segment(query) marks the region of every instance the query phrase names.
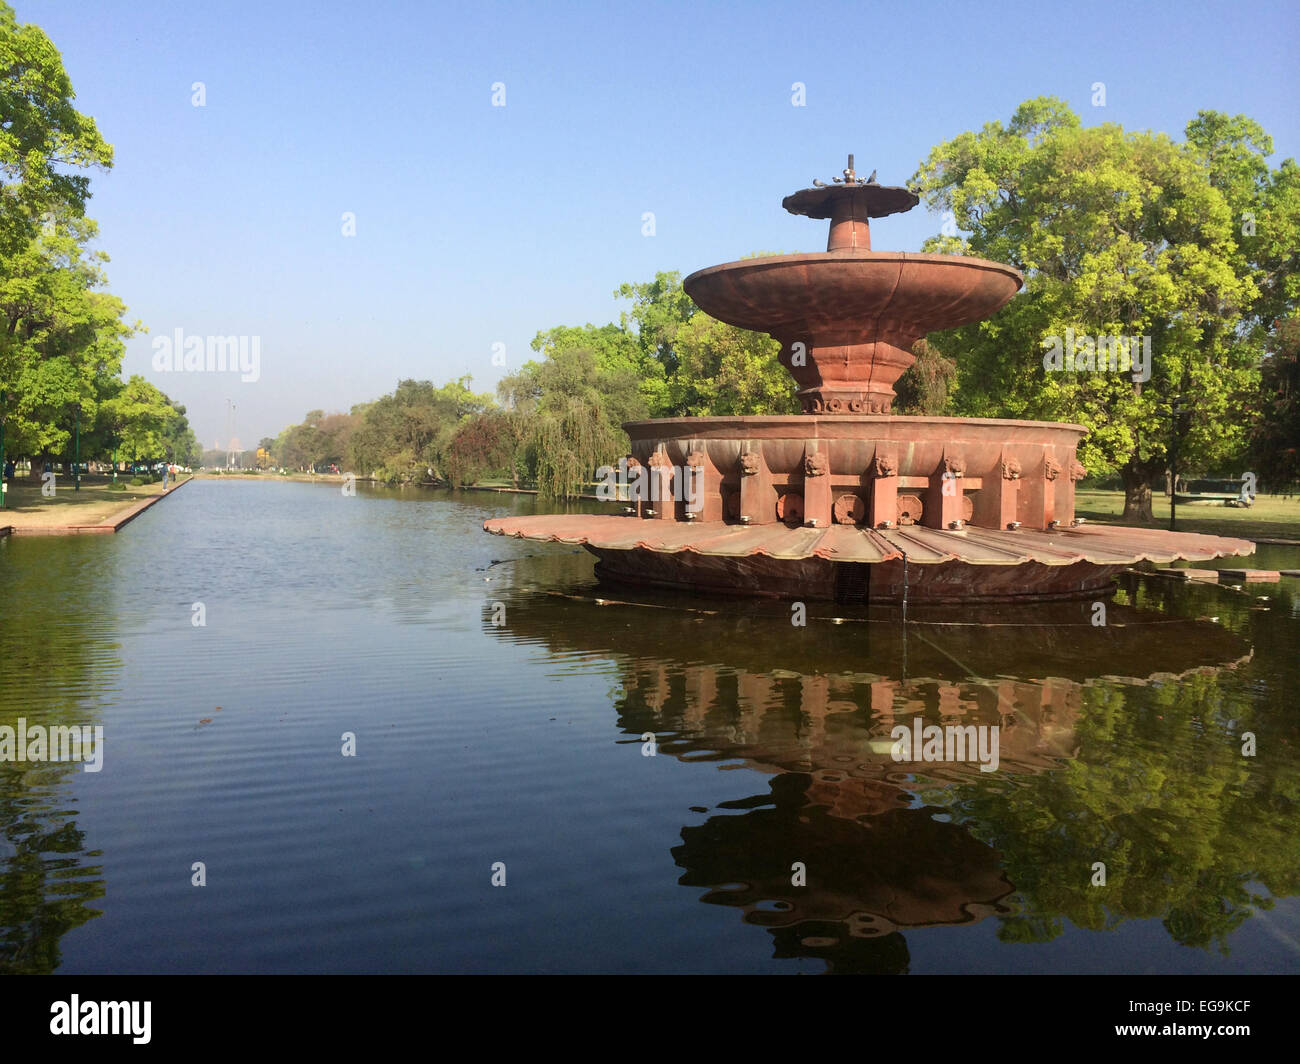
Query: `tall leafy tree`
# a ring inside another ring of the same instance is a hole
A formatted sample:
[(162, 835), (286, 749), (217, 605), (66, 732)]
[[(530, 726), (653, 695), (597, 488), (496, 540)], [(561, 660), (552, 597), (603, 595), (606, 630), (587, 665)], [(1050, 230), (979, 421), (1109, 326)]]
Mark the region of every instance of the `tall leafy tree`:
[[(1005, 127), (997, 121), (936, 146), (913, 178), (930, 208), (950, 212), (963, 237), (937, 237), (926, 250), (969, 253), (1015, 265), (1026, 274), (1025, 291), (993, 318), (933, 339), (958, 362), (961, 413), (1082, 422), (1091, 428), (1080, 458), (1094, 472), (1118, 470), (1126, 486), (1126, 518), (1151, 519), (1151, 488), (1167, 464), (1171, 433), (1178, 432), (1181, 452), (1191, 464), (1212, 465), (1241, 453), (1246, 439), (1246, 409), (1257, 380), (1262, 341), (1255, 335), (1266, 293), (1280, 306), (1295, 298), (1285, 278), (1266, 278), (1261, 258), (1243, 239), (1241, 205), (1277, 185), (1276, 199), (1289, 204), (1292, 163), (1273, 175), (1258, 168), (1271, 143), (1247, 123), (1201, 114), (1181, 145), (1162, 134), (1127, 132), (1112, 124), (1085, 128), (1064, 103), (1049, 96), (1022, 103)], [(1127, 373), (1048, 372), (1044, 365), (1045, 343), (1069, 337), (1149, 336), (1153, 355), (1149, 380), (1136, 381)], [(1258, 209), (1289, 218), (1290, 205), (1268, 208), (1266, 199)]]
[(130, 461), (151, 461), (167, 458), (167, 435), (170, 426), (181, 416), (173, 405), (157, 387), (139, 375), (132, 375), (118, 394), (105, 402), (102, 415), (120, 441), (121, 456)]
[[(621, 285), (615, 295), (632, 301), (632, 309), (621, 314), (622, 329), (634, 332), (641, 355), (642, 392), (653, 417), (798, 413), (794, 384), (777, 359), (780, 344), (767, 335), (744, 330), (718, 321), (697, 308), (684, 289), (679, 272), (661, 272), (649, 283)], [(762, 252), (746, 257), (762, 257)]]
[(7, 451), (32, 457), (32, 476), (38, 476), (45, 457), (66, 452), (71, 440), (75, 408), (80, 406), (82, 423), (93, 423), (108, 378), (119, 374), (125, 339), (134, 331), (120, 320), (125, 308), (116, 297), (97, 290), (104, 282), (100, 265), (107, 256), (87, 248), (97, 229), (91, 220), (64, 215), (44, 226), (26, 246), (0, 263), (0, 396), (13, 396), (5, 405)]
[(1252, 466), (1262, 482), (1274, 490), (1300, 484), (1300, 316), (1280, 321), (1269, 341), (1269, 352), (1262, 368), (1257, 416), (1252, 427), (1250, 458)]
[(666, 396), (668, 409), (678, 416), (705, 416), (790, 414), (799, 412), (793, 379), (778, 360), (780, 343), (768, 335), (741, 329), (724, 323), (697, 310), (676, 332), (674, 345), (677, 367), (667, 383)]
[(38, 26), (18, 23), (13, 7), (0, 0), (0, 256), (16, 253), (29, 245), (49, 213), (82, 216), (89, 195), (87, 175), (75, 171), (96, 167), (107, 169), (112, 165), (112, 149), (101, 137), (93, 119), (77, 111), (73, 104), (75, 94), (58, 50)]
[(469, 377), (463, 377), (437, 388), (429, 381), (402, 380), (393, 393), (366, 406), (359, 414), (360, 421), (351, 428), (346, 448), (352, 466), (359, 472), (370, 473), (390, 482), (421, 481), (431, 475), (438, 479), (447, 479), (446, 449), (462, 421), (484, 411), (492, 402), (491, 396), (471, 392)]
[(92, 119), (76, 111), (71, 83), (57, 49), (37, 26), (19, 24), (12, 8), (0, 0), (0, 415), (5, 421), (7, 451), (33, 457), (33, 476), (38, 476), (45, 457), (66, 450), (76, 421), (94, 423), (100, 401), (119, 370), (124, 339), (131, 331), (121, 323), (122, 303), (98, 290), (104, 282), (99, 266), (107, 256), (89, 249), (97, 228), (84, 214), (89, 182), (85, 169), (111, 167), (113, 150), (102, 139)]

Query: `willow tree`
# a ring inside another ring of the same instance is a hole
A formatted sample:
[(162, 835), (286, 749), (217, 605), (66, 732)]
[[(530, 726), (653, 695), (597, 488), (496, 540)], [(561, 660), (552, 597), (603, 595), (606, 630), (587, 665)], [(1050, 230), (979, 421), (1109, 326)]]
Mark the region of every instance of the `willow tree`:
[[(912, 180), (930, 208), (946, 213), (945, 235), (928, 241), (925, 250), (966, 253), (1014, 265), (1025, 274), (1025, 290), (992, 319), (934, 337), (938, 347), (956, 357), (959, 375), (958, 409), (967, 414), (1081, 422), (1091, 429), (1079, 457), (1094, 472), (1119, 471), (1126, 489), (1125, 518), (1151, 520), (1151, 486), (1164, 473), (1173, 434), (1189, 467), (1236, 461), (1245, 449), (1249, 400), (1255, 392), (1264, 340), (1261, 313), (1295, 301), (1284, 278), (1288, 243), (1285, 226), (1294, 226), (1294, 163), (1270, 173), (1263, 159), (1273, 150), (1270, 138), (1249, 119), (1204, 112), (1189, 126), (1186, 143), (1152, 132), (1127, 132), (1113, 123), (1084, 129), (1066, 105), (1052, 97), (1022, 103), (1005, 127), (997, 121), (936, 146)], [(1087, 351), (1101, 341), (1132, 337), (1151, 352), (1150, 366), (1126, 371), (1122, 344), (1115, 369), (1087, 368)], [(1086, 368), (1060, 369), (1051, 356), (1073, 343)], [(1260, 220), (1268, 217), (1274, 228), (1267, 241), (1260, 239)]]
[(540, 335), (534, 345), (548, 351), (544, 362), (528, 362), (518, 373), (503, 379), (498, 390), (510, 417), (520, 419), (532, 470), (541, 494), (568, 499), (582, 493), (601, 466), (612, 465), (629, 450), (629, 440), (621, 426), (624, 422), (645, 417), (647, 410), (633, 367), (610, 362), (582, 341), (583, 330), (571, 330), (566, 342), (552, 344), (547, 341), (558, 333), (554, 330)]

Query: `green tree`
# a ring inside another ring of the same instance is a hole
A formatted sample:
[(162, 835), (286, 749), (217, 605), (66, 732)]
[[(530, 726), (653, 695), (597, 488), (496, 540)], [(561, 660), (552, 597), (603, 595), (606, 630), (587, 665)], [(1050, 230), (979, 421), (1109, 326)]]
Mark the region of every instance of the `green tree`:
[(0, 237), (0, 259), (20, 252), (32, 242), (49, 214), (82, 216), (89, 196), (87, 175), (75, 172), (93, 167), (108, 169), (112, 164), (112, 148), (103, 141), (93, 120), (77, 111), (72, 102), (76, 97), (58, 51), (39, 26), (18, 23), (12, 7), (0, 0)]
[(1274, 491), (1300, 483), (1300, 317), (1291, 317), (1279, 323), (1268, 344), (1268, 355), (1262, 367), (1257, 416), (1252, 426), (1250, 461), (1259, 478)]
[(107, 259), (103, 253), (86, 250), (97, 229), (91, 220), (68, 216), (53, 220), (26, 246), (0, 263), (0, 392), (15, 396), (7, 408), (6, 450), (31, 457), (34, 478), (47, 456), (64, 453), (71, 442), (74, 407), (80, 405), (83, 424), (93, 423), (105, 379), (119, 374), (125, 340), (134, 330), (122, 323), (123, 304), (110, 294), (94, 290), (104, 282), (99, 264)]
[(697, 308), (683, 289), (679, 272), (658, 272), (651, 282), (638, 284), (624, 283), (614, 293), (617, 298), (632, 300), (631, 309), (620, 313), (620, 327), (625, 334), (634, 338), (639, 352), (637, 368), (641, 375), (641, 390), (652, 417), (670, 416), (673, 412), (667, 381), (678, 372), (679, 365), (676, 344), (678, 330), (697, 312)]
[(706, 416), (791, 414), (800, 412), (792, 379), (778, 361), (780, 343), (768, 335), (741, 329), (724, 323), (697, 310), (676, 332), (674, 342), (676, 370), (668, 380), (666, 392), (669, 407), (677, 416)]
[(11, 7), (0, 0), (0, 396), (5, 396), (6, 450), (31, 456), (33, 476), (39, 477), (44, 458), (68, 450), (75, 423), (94, 424), (107, 379), (117, 375), (128, 330), (120, 321), (124, 308), (114, 297), (95, 291), (104, 281), (98, 266), (108, 257), (88, 249), (97, 229), (84, 215), (89, 179), (81, 170), (111, 167), (112, 150), (101, 138), (93, 120), (78, 112), (72, 103), (75, 96), (58, 51), (37, 26), (19, 24)]
[(912, 352), (916, 360), (897, 381), (895, 387), (897, 399), (893, 405), (895, 412), (901, 415), (924, 416), (939, 416), (946, 413), (956, 388), (957, 364), (942, 354), (924, 338), (913, 345)]
[(170, 399), (169, 404), (177, 415), (163, 425), (163, 456), (169, 461), (181, 466), (198, 466), (201, 461), (202, 449), (186, 417), (186, 408), (182, 404)]
[[(527, 465), (543, 495), (570, 497), (581, 493), (601, 465), (612, 465), (631, 446), (621, 424), (645, 417), (646, 410), (635, 369), (630, 366), (602, 362), (600, 356), (586, 345), (550, 347), (545, 361), (528, 363), (517, 373), (502, 380), (499, 390), (508, 415), (518, 419), (515, 430), (527, 454)], [(534, 346), (545, 347), (544, 334), (540, 334)], [(580, 344), (580, 333), (573, 340)]]
[(678, 272), (659, 272), (650, 283), (621, 285), (615, 295), (632, 301), (632, 308), (621, 315), (622, 328), (629, 333), (633, 328), (640, 355), (637, 368), (641, 376), (641, 389), (652, 417), (715, 415), (761, 415), (799, 412), (793, 382), (777, 359), (780, 344), (766, 334), (751, 332), (718, 321), (699, 310), (685, 292)]
[[(1261, 344), (1254, 331), (1265, 291), (1286, 302), (1288, 281), (1268, 278), (1243, 238), (1233, 202), (1276, 186), (1290, 196), (1292, 163), (1265, 181), (1250, 176), (1267, 144), (1241, 123), (1228, 130), (1203, 115), (1189, 129), (1189, 143), (1177, 144), (1165, 135), (1127, 132), (1110, 124), (1085, 129), (1066, 105), (1051, 97), (1022, 103), (1007, 126), (994, 122), (935, 147), (913, 179), (930, 207), (952, 213), (965, 238), (935, 238), (926, 250), (969, 253), (1018, 266), (1026, 275), (1025, 291), (993, 318), (933, 339), (942, 350), (958, 353), (959, 410), (968, 414), (1082, 422), (1093, 430), (1081, 447), (1081, 460), (1094, 472), (1119, 470), (1126, 487), (1125, 517), (1151, 520), (1151, 486), (1166, 466), (1174, 399), (1181, 395), (1180, 450), (1190, 464), (1210, 465), (1241, 453), (1245, 441), (1246, 407), (1257, 380)], [(1069, 334), (1080, 337), (1149, 336), (1153, 358), (1149, 380), (1136, 382), (1126, 373), (1046, 372), (1044, 343)], [(1218, 170), (1206, 160), (1207, 142), (1231, 146), (1217, 156)]]
[(360, 420), (351, 427), (346, 449), (353, 468), (390, 482), (420, 481), (430, 477), (447, 480), (446, 450), (461, 422), (488, 408), (492, 402), (491, 396), (473, 393), (469, 387), (470, 378), (466, 376), (437, 388), (429, 381), (402, 380), (394, 392), (352, 413)]
[(445, 459), (448, 479), (455, 485), (471, 485), (489, 475), (508, 474), (518, 486), (518, 469), (515, 461), (520, 441), (515, 425), (507, 412), (497, 409), (490, 409), (466, 419), (459, 424), (447, 448)]
[(118, 394), (104, 403), (103, 419), (120, 441), (122, 456), (131, 462), (160, 460), (165, 457), (167, 433), (170, 425), (180, 416), (165, 395), (154, 385), (139, 375), (132, 375)]

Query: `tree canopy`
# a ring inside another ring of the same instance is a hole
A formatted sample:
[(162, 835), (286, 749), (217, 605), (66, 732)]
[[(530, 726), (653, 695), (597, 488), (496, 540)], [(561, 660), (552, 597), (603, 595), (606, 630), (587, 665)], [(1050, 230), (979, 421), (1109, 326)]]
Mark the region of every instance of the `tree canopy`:
[[(912, 179), (929, 207), (949, 213), (958, 233), (928, 240), (925, 250), (971, 254), (1014, 265), (1025, 273), (1025, 291), (992, 319), (931, 338), (943, 350), (959, 352), (956, 409), (963, 414), (1081, 422), (1092, 429), (1081, 448), (1081, 461), (1093, 472), (1120, 471), (1128, 490), (1126, 516), (1150, 516), (1150, 485), (1164, 469), (1173, 430), (1189, 465), (1214, 465), (1244, 452), (1265, 338), (1275, 316), (1296, 301), (1295, 255), (1300, 231), (1300, 198), (1293, 160), (1268, 170), (1272, 141), (1252, 119), (1202, 112), (1188, 127), (1183, 144), (1161, 134), (1125, 131), (1113, 123), (1085, 128), (1063, 102), (1046, 96), (1020, 105), (1006, 126), (996, 121), (936, 146)], [(1113, 337), (1138, 337), (1151, 346), (1149, 378), (1094, 369), (1054, 372), (1044, 362), (1047, 346), (1065, 339), (1092, 344)]]
[(32, 476), (39, 476), (46, 455), (70, 455), (78, 430), (82, 436), (81, 455), (107, 457), (120, 439), (145, 459), (191, 457), (196, 448), (183, 415), (155, 388), (138, 377), (124, 383), (119, 377), (125, 341), (136, 330), (122, 321), (126, 307), (104, 289), (106, 253), (93, 248), (98, 226), (84, 214), (90, 191), (87, 170), (112, 166), (112, 148), (102, 140), (94, 121), (74, 108), (75, 95), (57, 49), (37, 26), (19, 24), (12, 8), (0, 0), (0, 411), (6, 452), (32, 458)]

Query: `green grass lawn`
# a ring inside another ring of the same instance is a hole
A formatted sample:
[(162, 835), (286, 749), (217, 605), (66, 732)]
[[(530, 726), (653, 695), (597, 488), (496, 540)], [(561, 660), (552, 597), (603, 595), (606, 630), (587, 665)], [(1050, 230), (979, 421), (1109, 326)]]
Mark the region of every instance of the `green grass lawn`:
[[(24, 476), (10, 481), (4, 507), (0, 509), (0, 528), (8, 525), (23, 528), (98, 524), (115, 516), (143, 498), (162, 493), (162, 483), (133, 486), (128, 484), (132, 474), (118, 474), (118, 482), (126, 487), (124, 491), (113, 492), (108, 489), (112, 478), (105, 474), (82, 474), (80, 490), (76, 490), (72, 475), (58, 475), (55, 481), (55, 493), (51, 496), (42, 495), (42, 482), (32, 482)], [(190, 479), (183, 474), (178, 480)]]
[[(1300, 540), (1300, 497), (1269, 496), (1260, 494), (1251, 508), (1235, 508), (1213, 503), (1179, 503), (1177, 509), (1177, 530), (1245, 538), (1275, 538)], [(1124, 493), (1120, 491), (1078, 490), (1076, 497), (1076, 515), (1092, 521), (1119, 524), (1124, 505)], [(1154, 527), (1168, 528), (1171, 501), (1163, 494), (1153, 494)]]

